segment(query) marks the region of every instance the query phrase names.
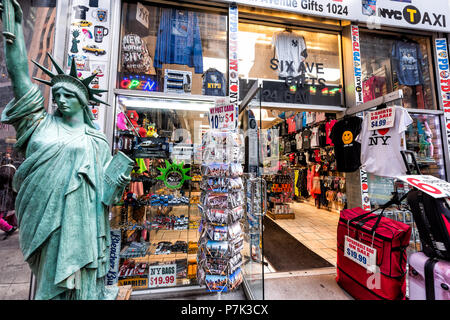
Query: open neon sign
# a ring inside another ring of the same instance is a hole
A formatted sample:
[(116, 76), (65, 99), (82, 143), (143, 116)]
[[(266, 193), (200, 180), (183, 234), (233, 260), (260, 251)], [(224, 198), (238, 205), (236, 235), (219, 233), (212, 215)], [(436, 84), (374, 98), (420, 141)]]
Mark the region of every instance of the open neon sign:
[(121, 82), (120, 83), (120, 88), (125, 89), (135, 90), (148, 91), (156, 91), (157, 89), (157, 83), (153, 80), (149, 78), (141, 77), (136, 76), (136, 77), (123, 78)]

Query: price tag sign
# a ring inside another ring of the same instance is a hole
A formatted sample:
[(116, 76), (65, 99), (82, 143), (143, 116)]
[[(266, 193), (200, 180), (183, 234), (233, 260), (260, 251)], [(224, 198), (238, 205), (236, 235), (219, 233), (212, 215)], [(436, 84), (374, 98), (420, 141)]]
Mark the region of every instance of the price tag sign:
[(218, 130), (231, 131), (237, 128), (238, 109), (235, 104), (227, 103), (227, 99), (218, 99), (215, 104), (215, 106), (210, 108), (209, 117), (210, 125), (212, 130)]
[(170, 286), (176, 285), (176, 264), (171, 264), (169, 265), (164, 265), (150, 266), (149, 269), (148, 287), (151, 288)]
[(344, 250), (344, 256), (350, 259), (368, 270), (373, 273), (375, 273), (376, 267), (376, 262), (377, 250), (367, 245), (345, 235)]
[(450, 197), (450, 183), (444, 180), (428, 175), (409, 175), (405, 176), (401, 176), (397, 178), (422, 191), (435, 198), (445, 198)]
[(374, 111), (368, 113), (369, 121), (368, 131), (369, 130), (377, 130), (381, 129), (390, 128), (394, 126), (395, 122), (395, 108), (393, 107), (389, 107), (391, 108), (387, 108)]

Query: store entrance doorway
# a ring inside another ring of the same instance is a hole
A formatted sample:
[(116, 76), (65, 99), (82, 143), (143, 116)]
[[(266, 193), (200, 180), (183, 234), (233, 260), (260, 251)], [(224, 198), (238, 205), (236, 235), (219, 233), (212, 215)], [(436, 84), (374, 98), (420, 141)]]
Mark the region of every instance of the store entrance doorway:
[[(264, 181), (267, 188), (266, 197), (267, 213), (263, 219), (262, 246), (265, 265), (263, 270), (266, 279), (285, 272), (292, 273), (309, 270), (333, 269), (336, 263), (336, 233), (340, 212), (346, 205), (346, 185), (345, 174), (337, 172), (333, 151), (333, 146), (326, 142), (336, 118), (336, 113), (342, 111), (340, 107), (326, 106), (310, 107), (312, 106), (278, 104), (262, 102), (263, 81), (256, 81), (242, 101), (240, 111), (248, 128), (252, 122), (257, 124), (257, 152), (252, 152), (252, 139), (247, 139), (247, 148), (246, 163), (250, 172), (256, 172)], [(247, 138), (252, 135), (247, 133)]]

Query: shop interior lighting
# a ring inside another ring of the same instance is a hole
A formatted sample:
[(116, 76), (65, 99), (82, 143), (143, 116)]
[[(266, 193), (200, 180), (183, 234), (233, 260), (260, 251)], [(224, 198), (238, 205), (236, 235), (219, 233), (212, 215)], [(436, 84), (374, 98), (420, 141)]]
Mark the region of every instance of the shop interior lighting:
[(169, 99), (152, 98), (148, 98), (128, 97), (120, 96), (118, 99), (120, 104), (121, 104), (127, 108), (159, 109), (176, 110), (204, 112), (209, 112), (209, 108), (213, 106), (213, 103), (200, 101), (192, 101)]

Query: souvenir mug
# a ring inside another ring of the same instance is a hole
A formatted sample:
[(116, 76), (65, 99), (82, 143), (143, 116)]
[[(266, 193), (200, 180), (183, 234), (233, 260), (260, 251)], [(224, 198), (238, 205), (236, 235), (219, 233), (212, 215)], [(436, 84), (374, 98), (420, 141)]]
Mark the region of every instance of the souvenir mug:
[(109, 34), (109, 29), (102, 26), (95, 26), (94, 29), (94, 34), (95, 42), (100, 43), (103, 41), (103, 37)]
[(94, 9), (92, 12), (92, 17), (98, 21), (99, 22), (107, 22), (107, 9), (104, 9), (100, 8), (98, 9)]

